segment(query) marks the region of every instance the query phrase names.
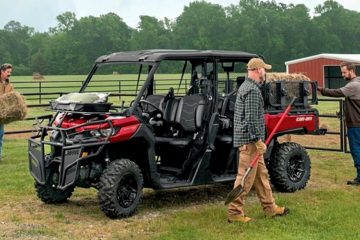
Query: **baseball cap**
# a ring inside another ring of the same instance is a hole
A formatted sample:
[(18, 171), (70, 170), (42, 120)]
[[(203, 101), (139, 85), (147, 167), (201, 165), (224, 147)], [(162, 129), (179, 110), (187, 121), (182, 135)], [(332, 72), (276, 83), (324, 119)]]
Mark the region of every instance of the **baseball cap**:
[(267, 64), (260, 58), (251, 58), (247, 65), (248, 70), (249, 69), (253, 69), (264, 68), (268, 70), (272, 68), (272, 66), (268, 64)]

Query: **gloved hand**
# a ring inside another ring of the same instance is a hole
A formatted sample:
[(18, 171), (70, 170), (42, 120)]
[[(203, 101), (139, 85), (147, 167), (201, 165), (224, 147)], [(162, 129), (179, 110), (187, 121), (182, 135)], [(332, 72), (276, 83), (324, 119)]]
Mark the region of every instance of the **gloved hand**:
[(258, 140), (255, 144), (256, 147), (259, 153), (260, 154), (262, 155), (266, 152), (267, 148), (266, 144), (261, 140)]

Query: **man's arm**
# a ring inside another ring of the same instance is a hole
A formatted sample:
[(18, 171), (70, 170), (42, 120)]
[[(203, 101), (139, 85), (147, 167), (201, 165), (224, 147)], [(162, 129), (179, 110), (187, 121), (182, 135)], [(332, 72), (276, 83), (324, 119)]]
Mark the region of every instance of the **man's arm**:
[(320, 87), (316, 88), (320, 91), (323, 96), (338, 97), (345, 97), (345, 96), (341, 89), (331, 89)]

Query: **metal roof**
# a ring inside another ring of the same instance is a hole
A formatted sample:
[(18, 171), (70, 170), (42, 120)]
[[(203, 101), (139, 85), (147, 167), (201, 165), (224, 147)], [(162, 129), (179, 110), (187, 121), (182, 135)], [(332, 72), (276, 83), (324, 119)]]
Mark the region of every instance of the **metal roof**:
[(140, 61), (149, 62), (155, 62), (160, 61), (164, 59), (179, 59), (202, 58), (213, 57), (221, 59), (248, 60), (253, 57), (260, 57), (256, 54), (239, 51), (208, 50), (181, 50), (159, 49), (153, 49), (151, 50), (146, 50), (123, 52), (119, 52), (106, 55), (99, 57), (96, 61), (97, 63), (106, 62), (142, 62)]
[(346, 61), (357, 63), (360, 63), (360, 54), (335, 54), (324, 53), (316, 55), (315, 55), (303, 58), (292, 60), (285, 62), (285, 64), (286, 66), (292, 64), (294, 64), (306, 61), (322, 58), (326, 58), (335, 60)]

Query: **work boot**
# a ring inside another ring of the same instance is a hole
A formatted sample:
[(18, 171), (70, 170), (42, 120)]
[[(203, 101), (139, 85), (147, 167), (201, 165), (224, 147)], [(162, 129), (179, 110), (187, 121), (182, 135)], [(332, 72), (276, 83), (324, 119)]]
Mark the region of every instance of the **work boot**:
[(347, 181), (347, 185), (360, 185), (360, 180), (359, 182), (358, 178), (354, 178), (356, 179), (350, 180)]
[(269, 210), (265, 210), (265, 214), (268, 218), (269, 217), (284, 216), (288, 214), (290, 212), (289, 208), (285, 207), (283, 207), (275, 206), (273, 209)]
[(228, 217), (228, 221), (229, 223), (236, 222), (247, 223), (253, 220), (249, 217), (241, 215), (229, 215)]

